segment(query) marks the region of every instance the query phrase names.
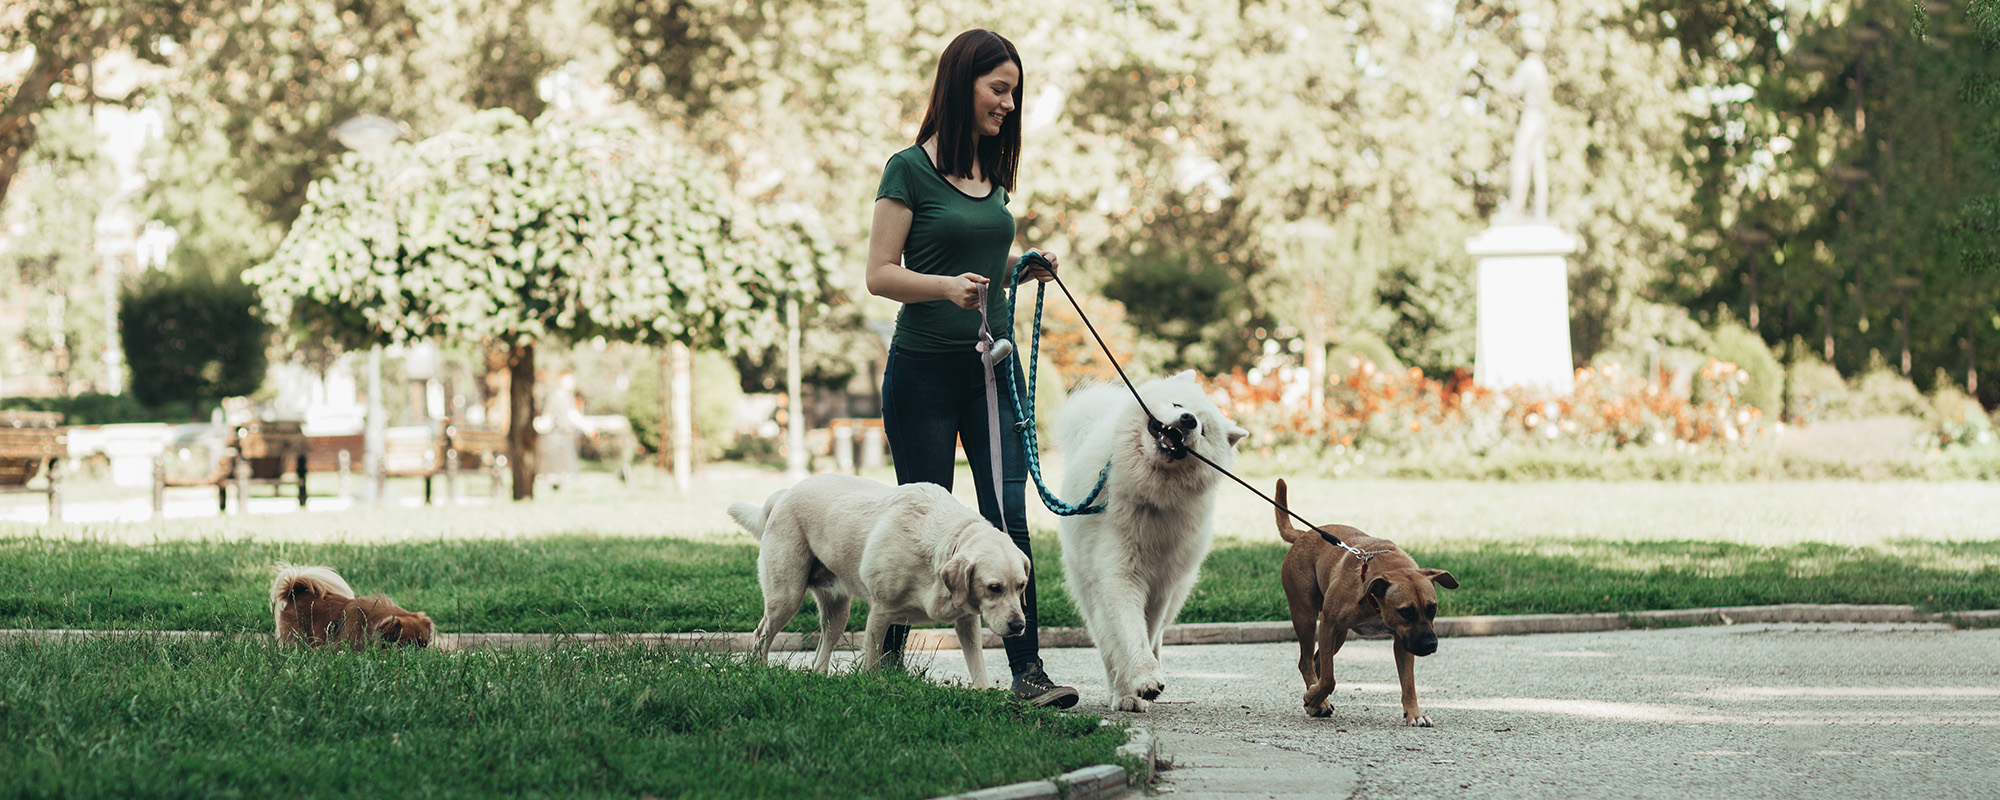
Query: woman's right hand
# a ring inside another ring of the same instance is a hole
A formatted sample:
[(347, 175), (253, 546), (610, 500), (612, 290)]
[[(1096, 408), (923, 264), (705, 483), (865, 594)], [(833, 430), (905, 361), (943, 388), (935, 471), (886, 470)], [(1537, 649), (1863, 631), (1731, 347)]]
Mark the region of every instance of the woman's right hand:
[(989, 283), (989, 279), (976, 273), (968, 272), (946, 279), (945, 299), (966, 310), (977, 310), (980, 306), (979, 288)]

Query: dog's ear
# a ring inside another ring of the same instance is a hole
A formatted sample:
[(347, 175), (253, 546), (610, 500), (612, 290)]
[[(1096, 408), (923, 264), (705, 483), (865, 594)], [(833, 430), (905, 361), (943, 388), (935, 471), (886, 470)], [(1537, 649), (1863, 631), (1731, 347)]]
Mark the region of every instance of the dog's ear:
[(962, 608), (971, 607), (970, 598), (974, 595), (971, 591), (972, 574), (974, 563), (972, 559), (964, 553), (960, 553), (949, 560), (940, 570), (940, 579), (946, 586), (952, 605)]
[(1422, 574), (1429, 578), (1436, 585), (1448, 589), (1455, 589), (1459, 587), (1458, 580), (1450, 573), (1444, 569), (1421, 569)]
[(1241, 440), (1247, 436), (1248, 431), (1232, 421), (1228, 421), (1227, 438), (1228, 443), (1231, 447), (1235, 447)]
[(1187, 369), (1173, 376), (1170, 380), (1185, 381), (1193, 383), (1198, 383), (1198, 375), (1196, 371), (1192, 369)]
[(1368, 595), (1373, 603), (1378, 604), (1386, 598), (1386, 594), (1391, 586), (1389, 579), (1378, 577), (1372, 580), (1368, 587)]
[(383, 618), (375, 623), (374, 628), (377, 634), (385, 641), (393, 642), (399, 641), (402, 633), (403, 625), (401, 618), (392, 615)]

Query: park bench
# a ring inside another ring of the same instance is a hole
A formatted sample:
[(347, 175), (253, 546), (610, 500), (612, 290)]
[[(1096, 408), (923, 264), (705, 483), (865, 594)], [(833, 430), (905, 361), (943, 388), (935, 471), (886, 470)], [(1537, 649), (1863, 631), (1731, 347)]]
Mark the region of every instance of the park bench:
[(433, 480), (440, 476), (445, 477), (447, 498), (454, 500), (459, 496), (458, 477), (468, 463), (489, 473), (491, 478), (490, 496), (498, 494), (506, 458), (506, 434), (499, 430), (445, 419), (436, 425), (399, 426), (385, 431), (382, 477), (414, 477), (423, 479), (425, 504), (433, 503)]
[[(219, 512), (228, 510), (230, 488), (235, 488), (239, 511), (246, 511), (251, 485), (270, 485), (282, 493), (285, 486), (296, 485), (299, 506), (303, 509), (308, 498), (307, 465), (310, 444), (299, 422), (255, 420), (228, 427), (220, 446), (194, 457), (191, 464), (179, 464), (178, 460), (187, 460), (198, 447), (189, 447), (186, 455), (170, 447), (157, 458), (154, 469), (153, 509), (156, 514), (164, 512), (166, 488), (215, 485)], [(169, 469), (170, 460), (175, 460), (175, 468)]]
[(351, 477), (362, 465), (365, 452), (365, 434), (357, 431), (352, 433), (308, 435), (308, 449), (307, 470), (313, 473), (334, 473), (338, 479), (337, 495), (341, 497), (351, 497)]
[(885, 463), (883, 458), (886, 445), (882, 418), (835, 418), (829, 424), (831, 453), (835, 461), (835, 469), (840, 472), (858, 474), (864, 468), (872, 469), (881, 467)]
[[(232, 430), (228, 449), (233, 458), (231, 469), (240, 509), (246, 511), (250, 485), (267, 485), (281, 489), (287, 485), (296, 484), (298, 504), (302, 508), (306, 507), (308, 495), (307, 466), (309, 443), (299, 421), (251, 421), (235, 426)], [(218, 509), (226, 510), (226, 499)]]
[[(51, 412), (0, 412), (0, 493), (45, 493), (48, 497), (50, 522), (61, 521), (61, 484), (60, 461), (68, 452), (62, 414)], [(28, 483), (39, 474), (46, 474), (45, 486), (29, 488)]]

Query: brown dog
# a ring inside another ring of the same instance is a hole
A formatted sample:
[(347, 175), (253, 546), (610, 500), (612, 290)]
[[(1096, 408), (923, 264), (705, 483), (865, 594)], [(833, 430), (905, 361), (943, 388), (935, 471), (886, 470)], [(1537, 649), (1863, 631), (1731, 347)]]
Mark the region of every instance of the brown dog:
[[(1282, 479), (1276, 484), (1277, 522), (1280, 535), (1292, 545), (1282, 565), (1282, 582), (1301, 653), (1298, 667), (1307, 687), (1303, 702), (1309, 716), (1330, 716), (1334, 657), (1351, 631), (1364, 635), (1392, 633), (1405, 721), (1409, 726), (1430, 727), (1432, 723), (1418, 708), (1413, 671), (1414, 657), (1435, 653), (1438, 641), (1432, 627), (1437, 608), (1435, 586), (1457, 589), (1457, 580), (1445, 570), (1419, 568), (1413, 559), (1388, 540), (1372, 537), (1349, 526), (1334, 526), (1309, 532), (1293, 527), (1285, 511), (1287, 487)], [(1360, 557), (1326, 538), (1329, 533), (1366, 554)]]
[(344, 579), (327, 567), (302, 567), (280, 564), (271, 588), (270, 597), (279, 643), (320, 647), (341, 644), (363, 649), (378, 643), (429, 646), (435, 629), (427, 614), (404, 610), (383, 594), (356, 599)]

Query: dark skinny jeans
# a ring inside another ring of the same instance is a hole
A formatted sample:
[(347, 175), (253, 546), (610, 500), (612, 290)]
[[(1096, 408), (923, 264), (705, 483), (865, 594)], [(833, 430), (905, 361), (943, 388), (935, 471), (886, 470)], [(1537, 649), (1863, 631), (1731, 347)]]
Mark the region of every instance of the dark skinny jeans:
[[(980, 515), (1008, 534), (1021, 551), (1033, 559), (1025, 516), (1026, 465), (1020, 436), (1013, 430), (1017, 417), (1008, 398), (1004, 372), (997, 387), (999, 391), (1005, 518), (994, 506), (982, 355), (968, 347), (963, 353), (922, 353), (891, 347), (882, 386), (884, 429), (899, 484), (926, 482), (952, 489), (956, 464), (954, 443), (962, 443), (974, 479)], [(1002, 640), (1011, 667), (1016, 673), (1039, 657), (1036, 582), (1031, 569), (1024, 600), (1026, 628), (1022, 635)], [(885, 658), (900, 659), (910, 628), (893, 624), (885, 637)], [(1001, 368), (1011, 372), (1016, 386), (1025, 386), (1016, 358), (1010, 356)]]

